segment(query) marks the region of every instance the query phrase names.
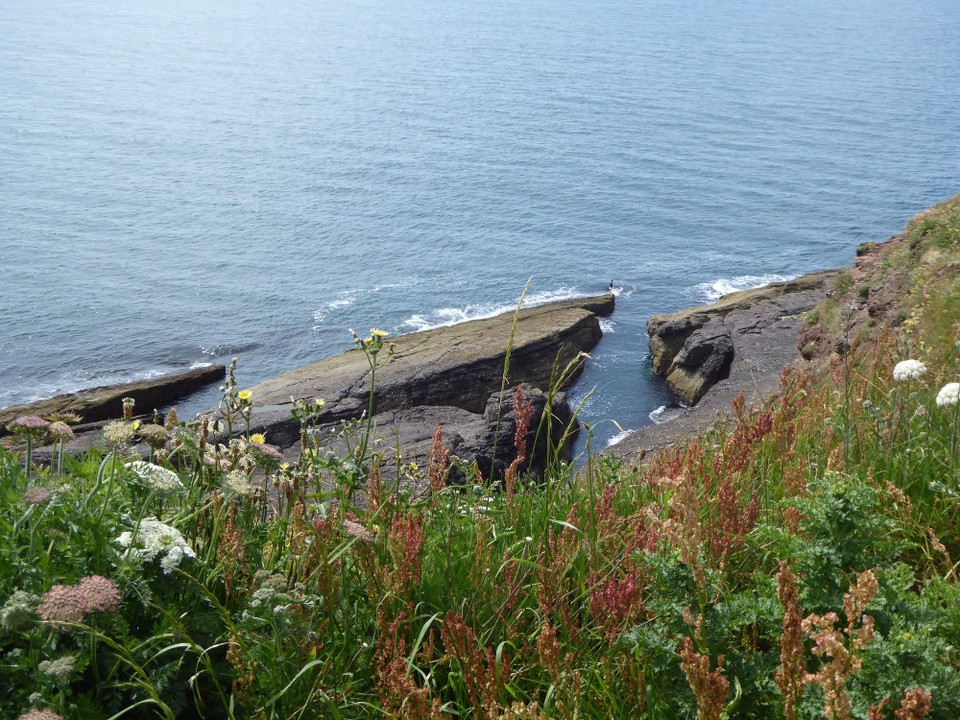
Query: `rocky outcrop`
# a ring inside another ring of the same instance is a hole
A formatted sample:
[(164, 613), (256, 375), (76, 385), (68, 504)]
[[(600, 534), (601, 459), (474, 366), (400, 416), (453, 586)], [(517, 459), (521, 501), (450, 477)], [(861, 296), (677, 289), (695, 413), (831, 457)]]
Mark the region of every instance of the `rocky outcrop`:
[[(447, 451), (468, 466), (475, 462), (485, 478), (500, 478), (516, 456), (514, 388), (523, 383), (523, 395), (533, 408), (526, 440), (529, 458), (521, 470), (537, 477), (550, 460), (569, 460), (577, 426), (563, 393), (546, 394), (552, 386), (569, 385), (582, 368), (585, 353), (592, 349), (602, 336), (598, 317), (614, 312), (614, 296), (609, 294), (542, 305), (512, 313), (388, 339), (392, 354), (384, 347), (376, 375), (373, 438), (376, 449), (423, 467), (427, 464), (435, 430), (441, 426)], [(342, 433), (342, 422), (361, 418), (367, 409), (371, 379), (367, 357), (356, 349), (281, 375), (251, 388), (253, 407), (249, 431), (262, 433), (292, 461), (300, 452), (300, 426), (290, 417), (294, 400), (323, 399), (326, 404), (315, 425), (323, 446), (343, 456), (348, 448)], [(42, 414), (69, 409), (79, 413), (89, 422), (122, 416), (122, 397), (136, 397), (138, 413), (173, 402), (173, 387), (188, 387), (155, 380), (152, 384), (170, 394), (160, 395), (136, 384), (91, 391), (51, 401), (51, 405), (9, 409), (17, 414)], [(67, 446), (68, 453), (85, 449), (100, 443), (99, 421), (77, 427), (78, 438)], [(211, 379), (223, 378), (223, 366), (188, 374)], [(34, 456), (40, 463), (49, 457), (49, 450), (38, 449)], [(396, 462), (381, 469), (385, 476), (395, 475)], [(501, 394), (505, 364), (508, 368), (508, 380)], [(569, 367), (563, 384), (556, 379)], [(548, 445), (546, 432), (549, 425), (552, 442)], [(88, 392), (88, 402), (76, 399)], [(548, 446), (557, 454), (547, 458)]]
[[(451, 406), (423, 406), (379, 413), (373, 419), (373, 444), (384, 457), (380, 468), (381, 476), (388, 481), (395, 480), (397, 465), (413, 463), (422, 469), (428, 468), (437, 427), (442, 428), (442, 445), (451, 460), (449, 482), (461, 483), (465, 478), (460, 469), (475, 465), (483, 478), (501, 479), (516, 457), (516, 429), (515, 388), (501, 393), (491, 394), (482, 415)], [(530, 404), (530, 416), (527, 433), (523, 436), (528, 458), (518, 467), (519, 475), (540, 478), (550, 462), (572, 462), (572, 443), (580, 430), (563, 392), (551, 396), (528, 385), (521, 385), (523, 400)], [(339, 423), (318, 427), (316, 436), (322, 439), (321, 452), (332, 451), (336, 457), (345, 457), (349, 443), (341, 435)], [(298, 456), (298, 447), (290, 447), (283, 453), (291, 462)], [(425, 486), (406, 488), (415, 494), (423, 494), (427, 490)], [(358, 444), (355, 437), (349, 444), (354, 447)]]
[(827, 292), (839, 270), (829, 270), (810, 274), (790, 281), (771, 284), (761, 288), (729, 294), (714, 304), (651, 317), (647, 324), (654, 372), (666, 378), (668, 386), (685, 405), (695, 405), (717, 383), (736, 375), (734, 382), (750, 384), (751, 378), (773, 364), (781, 363), (780, 353), (770, 348), (790, 347), (790, 356), (783, 365), (793, 358), (803, 313), (811, 310)]
[(224, 379), (226, 368), (222, 365), (212, 365), (193, 369), (180, 373), (154, 379), (89, 389), (27, 404), (12, 406), (0, 410), (0, 434), (6, 434), (6, 424), (22, 415), (48, 415), (74, 413), (82, 417), (86, 423), (94, 423), (113, 418), (119, 418), (122, 414), (122, 399), (126, 397), (135, 398), (137, 412), (144, 413), (171, 405), (183, 397), (209, 384)]
[[(575, 370), (566, 378), (569, 385), (582, 367), (580, 354), (590, 351), (602, 337), (598, 317), (613, 312), (614, 295), (609, 295), (564, 301), (521, 310), (514, 325), (513, 312), (389, 339), (394, 351), (377, 370), (375, 386), (375, 409), (379, 413), (422, 407), (453, 407), (482, 416), (492, 393), (500, 391), (509, 346), (509, 386), (525, 383), (544, 390), (550, 387), (555, 376), (572, 362)], [(371, 377), (366, 355), (356, 349), (292, 371), (250, 388), (255, 408), (250, 428), (267, 434), (271, 442), (285, 446), (297, 441), (299, 431), (289, 415), (294, 400), (321, 398), (326, 404), (318, 422), (331, 423), (360, 416), (366, 410)]]

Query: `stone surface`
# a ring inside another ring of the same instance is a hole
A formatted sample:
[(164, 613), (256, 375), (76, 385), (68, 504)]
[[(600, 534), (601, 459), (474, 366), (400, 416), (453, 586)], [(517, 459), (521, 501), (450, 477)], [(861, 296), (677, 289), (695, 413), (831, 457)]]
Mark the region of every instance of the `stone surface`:
[(193, 369), (177, 374), (149, 380), (90, 389), (27, 404), (8, 407), (0, 410), (0, 435), (6, 434), (5, 426), (16, 417), (29, 414), (44, 415), (71, 412), (79, 415), (88, 423), (122, 417), (122, 397), (133, 397), (136, 401), (136, 413), (143, 414), (173, 404), (178, 400), (204, 386), (225, 378), (225, 368), (222, 364)]
[(802, 313), (809, 311), (826, 294), (839, 270), (829, 270), (803, 276), (794, 280), (730, 294), (712, 305), (695, 307), (666, 315), (653, 316), (647, 323), (654, 372), (666, 378), (669, 387), (685, 405), (696, 405), (715, 384), (737, 374), (734, 383), (751, 384), (751, 377), (763, 372), (772, 363), (770, 347), (788, 346), (791, 360), (795, 354)]
[(741, 312), (755, 304), (806, 291), (825, 291), (824, 286), (835, 277), (839, 270), (827, 270), (802, 276), (793, 280), (772, 284), (759, 288), (728, 294), (713, 304), (685, 309), (673, 313), (652, 316), (647, 324), (654, 373), (663, 376), (668, 375), (669, 368), (676, 356), (684, 346), (690, 335), (714, 317), (724, 317), (733, 312)]
[(723, 317), (713, 317), (689, 336), (671, 364), (666, 378), (668, 386), (675, 395), (688, 405), (696, 404), (707, 390), (718, 381), (728, 377), (734, 354), (734, 346), (730, 330), (725, 324)]
[[(499, 480), (516, 457), (515, 439), (516, 423), (514, 388), (504, 392), (502, 407), (499, 392), (489, 396), (483, 414), (474, 413), (454, 406), (423, 406), (380, 413), (374, 417), (374, 446), (384, 457), (380, 475), (386, 480), (395, 479), (398, 449), (403, 464), (413, 462), (426, 473), (436, 430), (442, 428), (443, 446), (451, 457), (468, 467), (476, 463), (483, 478)], [(521, 473), (540, 478), (550, 459), (568, 461), (572, 460), (572, 447), (579, 429), (563, 392), (555, 394), (550, 405), (550, 434), (556, 455), (548, 459), (547, 424), (543, 419), (548, 400), (547, 395), (538, 389), (525, 385), (522, 392), (532, 407), (530, 426), (525, 436), (529, 460), (520, 466)], [(347, 444), (339, 434), (340, 427), (338, 423), (321, 426), (318, 431), (322, 451), (332, 450), (338, 457), (346, 456)], [(290, 461), (296, 460), (298, 447), (291, 446), (283, 453)], [(464, 478), (453, 468), (449, 481), (455, 483)], [(353, 438), (350, 444), (355, 447), (358, 439)]]
[[(484, 413), (490, 394), (500, 389), (507, 350), (513, 336), (508, 375), (510, 385), (526, 382), (535, 387), (548, 388), (556, 371), (577, 360), (581, 352), (589, 352), (602, 337), (597, 315), (613, 312), (614, 296), (610, 295), (566, 301), (520, 310), (515, 327), (512, 313), (387, 339), (395, 351), (388, 360), (385, 348), (380, 357), (386, 362), (376, 372), (375, 408), (377, 413), (427, 406), (453, 406), (477, 414)], [(294, 442), (297, 431), (290, 419), (292, 400), (321, 398), (327, 403), (319, 421), (326, 424), (360, 416), (367, 408), (371, 372), (365, 356), (356, 349), (290, 372), (250, 388), (255, 409), (250, 428), (267, 433), (271, 441), (281, 445)]]
[[(779, 390), (782, 371), (798, 360), (797, 344), (803, 314), (813, 308), (830, 290), (833, 280), (840, 271), (831, 270), (811, 274), (791, 281), (726, 296), (715, 305), (692, 308), (668, 315), (652, 317), (647, 326), (651, 333), (651, 348), (660, 352), (658, 367), (669, 369), (696, 331), (703, 330), (707, 338), (718, 337), (722, 329), (729, 334), (734, 351), (727, 376), (706, 389), (696, 404), (689, 408), (678, 404), (668, 410), (670, 419), (666, 422), (645, 427), (632, 434), (607, 452), (628, 462), (635, 462), (649, 452), (695, 436), (728, 417), (731, 401), (742, 391), (748, 403), (764, 402)], [(718, 355), (705, 349), (687, 353), (686, 357), (713, 359)]]

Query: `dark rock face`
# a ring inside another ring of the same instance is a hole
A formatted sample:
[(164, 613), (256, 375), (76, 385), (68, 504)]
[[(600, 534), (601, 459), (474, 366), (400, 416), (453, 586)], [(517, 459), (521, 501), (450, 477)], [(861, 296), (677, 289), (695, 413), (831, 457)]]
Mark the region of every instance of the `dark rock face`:
[(29, 414), (46, 415), (71, 412), (80, 415), (87, 424), (122, 417), (122, 399), (129, 396), (135, 399), (137, 413), (150, 413), (153, 409), (171, 405), (181, 398), (209, 384), (223, 379), (225, 375), (225, 365), (213, 365), (189, 370), (185, 372), (152, 380), (95, 388), (23, 405), (13, 406), (0, 410), (0, 435), (6, 434), (5, 426), (16, 417)]
[[(530, 404), (530, 417), (528, 429), (524, 436), (527, 459), (518, 469), (523, 473), (528, 473), (535, 478), (541, 478), (551, 460), (568, 462), (572, 461), (572, 444), (579, 431), (579, 424), (574, 418), (564, 393), (558, 393), (551, 398), (539, 389), (524, 384), (521, 388), (523, 401)], [(498, 392), (489, 397), (483, 415), (484, 430), (478, 444), (473, 445), (462, 437), (452, 444), (452, 451), (462, 459), (476, 461), (484, 478), (500, 480), (517, 455), (516, 443), (517, 415), (515, 392), (509, 391), (501, 398)], [(551, 449), (556, 450), (556, 456), (550, 457)]]
[[(666, 378), (669, 387), (684, 404), (695, 405), (716, 384), (731, 378), (743, 386), (751, 386), (750, 378), (777, 364), (781, 367), (793, 360), (802, 313), (811, 310), (827, 292), (839, 271), (833, 270), (815, 273), (790, 281), (730, 294), (713, 305), (697, 307), (651, 318), (647, 325), (655, 373)], [(783, 347), (790, 348), (790, 358), (781, 358)]]
[(689, 336), (671, 364), (667, 378), (668, 387), (682, 400), (688, 404), (695, 404), (705, 392), (717, 382), (728, 377), (734, 356), (734, 346), (730, 330), (725, 326), (723, 318), (716, 317), (709, 320)]

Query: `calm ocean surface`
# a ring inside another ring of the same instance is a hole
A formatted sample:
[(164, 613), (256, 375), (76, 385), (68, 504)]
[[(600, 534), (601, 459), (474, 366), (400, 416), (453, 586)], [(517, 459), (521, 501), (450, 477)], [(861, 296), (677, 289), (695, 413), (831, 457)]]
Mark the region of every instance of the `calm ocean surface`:
[[(857, 243), (892, 236), (916, 212), (960, 190), (960, 2), (949, 0), (525, 0), (340, 0), (0, 1), (0, 406), (237, 356), (244, 386), (350, 347), (349, 328), (381, 327), (397, 334), (513, 306), (529, 276), (534, 299), (603, 291), (612, 280), (620, 290), (618, 308), (575, 395), (583, 399), (601, 446), (622, 428), (645, 425), (667, 395), (650, 373), (644, 324), (648, 316), (710, 299), (720, 292), (850, 262)], [(215, 390), (190, 401), (189, 411), (216, 404)]]

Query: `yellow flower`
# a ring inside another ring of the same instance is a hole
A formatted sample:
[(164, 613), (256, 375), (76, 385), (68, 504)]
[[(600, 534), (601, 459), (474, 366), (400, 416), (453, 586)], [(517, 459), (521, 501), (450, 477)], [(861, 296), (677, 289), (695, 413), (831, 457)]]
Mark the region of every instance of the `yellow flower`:
[(385, 338), (389, 333), (383, 330), (376, 328), (372, 328), (371, 331), (372, 336), (379, 338)]
[(266, 441), (265, 435), (259, 433), (255, 433), (250, 436), (250, 442), (259, 443), (264, 444)]
[(252, 396), (252, 392), (249, 390), (242, 390), (238, 392), (237, 396), (241, 401), (245, 401), (249, 400)]
[(317, 409), (319, 409), (323, 408), (326, 404), (324, 400), (320, 398), (316, 398), (314, 402), (315, 405)]

